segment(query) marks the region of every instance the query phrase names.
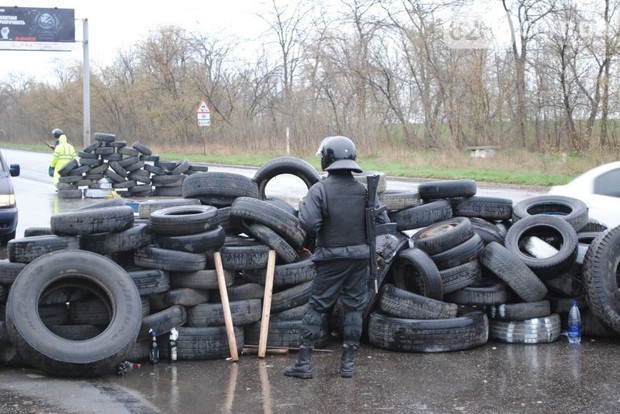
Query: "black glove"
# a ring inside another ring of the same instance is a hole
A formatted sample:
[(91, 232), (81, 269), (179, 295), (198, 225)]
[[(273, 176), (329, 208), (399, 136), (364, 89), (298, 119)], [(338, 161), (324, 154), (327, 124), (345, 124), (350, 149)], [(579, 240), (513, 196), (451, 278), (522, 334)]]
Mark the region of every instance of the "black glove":
[(51, 177), (53, 177), (54, 173), (54, 167), (49, 167), (48, 170), (48, 175)]

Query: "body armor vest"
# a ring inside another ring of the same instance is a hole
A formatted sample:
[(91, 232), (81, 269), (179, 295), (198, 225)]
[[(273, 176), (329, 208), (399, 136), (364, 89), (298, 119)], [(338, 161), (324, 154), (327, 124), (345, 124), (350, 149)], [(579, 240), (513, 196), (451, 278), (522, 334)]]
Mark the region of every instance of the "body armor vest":
[(361, 183), (347, 177), (329, 176), (322, 183), (325, 190), (327, 207), (329, 214), (324, 219), (321, 229), (318, 233), (316, 242), (317, 246), (326, 247), (336, 247), (356, 245), (366, 243), (365, 213), (366, 205), (366, 189)]

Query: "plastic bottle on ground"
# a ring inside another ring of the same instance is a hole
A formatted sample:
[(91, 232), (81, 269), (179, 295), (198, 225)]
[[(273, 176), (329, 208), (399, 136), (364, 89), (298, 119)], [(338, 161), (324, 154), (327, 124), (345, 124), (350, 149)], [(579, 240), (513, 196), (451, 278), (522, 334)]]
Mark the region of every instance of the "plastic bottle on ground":
[(577, 304), (577, 300), (573, 300), (569, 313), (568, 320), (568, 337), (569, 343), (576, 344), (581, 343), (581, 318), (580, 311)]

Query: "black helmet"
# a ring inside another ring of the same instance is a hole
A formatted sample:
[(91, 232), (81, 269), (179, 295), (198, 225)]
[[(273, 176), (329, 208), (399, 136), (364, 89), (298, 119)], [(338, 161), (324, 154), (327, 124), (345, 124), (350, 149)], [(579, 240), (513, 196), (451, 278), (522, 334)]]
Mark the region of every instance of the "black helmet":
[(52, 136), (53, 134), (54, 138), (59, 138), (60, 136), (64, 134), (62, 130), (58, 128), (56, 128), (52, 131)]
[(321, 156), (321, 168), (326, 171), (339, 170), (349, 170), (355, 172), (361, 173), (362, 170), (355, 161), (356, 159), (356, 150), (355, 145), (349, 138), (342, 136), (333, 136), (331, 137), (326, 137), (322, 142), (319, 148), (318, 152)]

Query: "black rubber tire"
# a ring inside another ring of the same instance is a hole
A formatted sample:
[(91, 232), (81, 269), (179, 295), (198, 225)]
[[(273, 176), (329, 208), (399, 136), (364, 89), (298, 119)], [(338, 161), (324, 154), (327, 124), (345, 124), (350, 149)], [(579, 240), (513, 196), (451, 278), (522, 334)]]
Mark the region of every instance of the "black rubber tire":
[(129, 206), (115, 206), (113, 207), (96, 209), (80, 210), (55, 214), (51, 216), (50, 222), (53, 233), (59, 235), (81, 235), (106, 232), (117, 232), (129, 229), (134, 225), (134, 210)]
[(445, 269), (440, 271), (440, 276), (441, 276), (444, 295), (451, 293), (469, 286), (477, 281), (481, 280), (481, 271), (479, 263), (477, 259), (475, 259), (457, 266)]
[(528, 302), (499, 304), (487, 307), (487, 313), (490, 319), (513, 321), (518, 320), (523, 320), (548, 317), (551, 313), (550, 304), (548, 300), (541, 300), (541, 301), (526, 303)]
[(506, 220), (511, 219), (512, 213), (513, 203), (511, 199), (495, 197), (489, 197), (474, 196), (461, 199), (453, 205), (453, 211), (455, 216), (470, 217), (476, 217), (488, 220)]
[(79, 236), (79, 249), (91, 251), (103, 255), (109, 254), (114, 252), (129, 251), (137, 249), (147, 245), (152, 242), (151, 234), (149, 225), (144, 223), (136, 223), (130, 228), (121, 232), (109, 233), (99, 233)]
[(201, 233), (210, 230), (215, 227), (214, 219), (216, 215), (217, 210), (214, 206), (196, 205), (182, 205), (180, 206), (167, 207), (155, 211), (151, 213), (149, 218), (151, 230), (153, 234), (160, 235), (177, 236)]
[(138, 289), (141, 296), (164, 292), (170, 289), (170, 278), (168, 272), (158, 269), (147, 269), (143, 270), (130, 270), (128, 273)]
[(263, 224), (277, 233), (283, 238), (295, 249), (301, 249), (305, 238), (305, 232), (301, 227), (297, 217), (271, 203), (254, 198), (246, 197), (238, 197), (232, 204), (230, 210), (230, 216), (231, 220), (235, 219), (240, 221), (247, 220)]
[(586, 300), (593, 314), (614, 331), (620, 334), (620, 305), (618, 277), (618, 271), (620, 264), (620, 226), (605, 231), (590, 244), (584, 259), (582, 274), (586, 296)]
[(101, 144), (94, 148), (97, 148), (106, 144), (103, 143), (109, 143), (114, 142), (116, 138), (115, 134), (109, 133), (104, 133), (96, 132), (98, 133), (94, 133), (93, 138)]
[[(260, 284), (256, 283), (244, 283), (242, 284), (230, 286), (227, 290), (228, 297), (230, 301), (237, 301), (253, 299), (264, 299), (264, 286)], [(219, 295), (219, 291), (217, 291), (216, 294), (217, 299), (211, 301), (221, 301), (221, 297)]]
[(511, 299), (510, 291), (505, 283), (483, 278), (464, 288), (451, 293), (445, 296), (445, 301), (455, 303), (460, 305), (477, 306), (482, 306), (506, 303)]
[(394, 282), (396, 287), (434, 299), (439, 300), (443, 299), (443, 291), (442, 280), (438, 268), (431, 258), (426, 253), (419, 249), (413, 248), (409, 248), (400, 252), (392, 267)]
[(149, 201), (139, 203), (138, 212), (138, 216), (141, 218), (148, 219), (153, 212), (161, 209), (171, 207), (185, 205), (200, 205), (200, 201), (196, 199), (172, 198), (174, 199), (152, 200), (147, 200)]
[[(505, 238), (505, 247), (514, 254), (543, 280), (556, 277), (567, 271), (574, 262), (577, 256), (578, 240), (576, 231), (568, 222), (560, 217), (545, 215), (534, 215), (522, 219), (513, 224), (508, 231)], [(541, 259), (528, 253), (524, 245), (529, 237), (533, 236), (541, 238), (554, 247), (558, 252), (552, 256)]]
[[(226, 329), (223, 325), (216, 327), (178, 327), (179, 336), (177, 340), (177, 356), (179, 361), (190, 360), (208, 360), (223, 359), (230, 356), (230, 351)], [(244, 332), (243, 328), (234, 326), (233, 329), (238, 354), (241, 355), (244, 344)], [(160, 357), (167, 358), (168, 349), (163, 343), (160, 347)]]
[(477, 191), (477, 186), (475, 180), (460, 179), (456, 180), (432, 181), (420, 183), (418, 186), (418, 193), (423, 200), (431, 200), (444, 198), (465, 197), (469, 197), (475, 195)]
[(34, 236), (26, 237), (10, 240), (7, 244), (7, 254), (9, 261), (19, 263), (29, 263), (42, 255), (50, 252), (71, 249), (79, 249), (79, 242), (77, 237), (68, 236), (46, 235)]
[(29, 227), (25, 229), (24, 230), (24, 237), (38, 236), (43, 235), (52, 235), (53, 233), (50, 227)]
[(582, 265), (575, 263), (569, 269), (560, 276), (550, 279), (543, 280), (543, 282), (547, 287), (550, 293), (559, 297), (568, 298), (581, 297), (585, 294), (582, 276)]
[(186, 307), (192, 307), (201, 304), (207, 303), (210, 295), (208, 290), (201, 290), (189, 288), (175, 288), (169, 290), (165, 293), (164, 300), (169, 306), (180, 305)]
[[(7, 304), (7, 327), (12, 340), (21, 356), (33, 366), (54, 375), (69, 377), (95, 376), (112, 372), (123, 359), (137, 336), (141, 321), (141, 303), (139, 293), (133, 282), (125, 270), (107, 258), (91, 252), (72, 250), (66, 250), (51, 253), (41, 256), (26, 266), (12, 285)], [(59, 284), (65, 283), (77, 284), (98, 293), (107, 304), (112, 313), (111, 322), (99, 336), (85, 341), (74, 341), (61, 338), (50, 331), (41, 320), (36, 304), (41, 294)]]
[(275, 313), (284, 311), (293, 308), (304, 305), (308, 302), (312, 291), (312, 280), (280, 291), (273, 294), (272, 297), (271, 312)]
[[(203, 303), (187, 309), (188, 317), (188, 326), (194, 327), (225, 326), (223, 307), (221, 303)], [(247, 299), (249, 300), (231, 301), (229, 303), (233, 325), (238, 326), (244, 326), (260, 320), (262, 315), (262, 301), (259, 299)]]
[(414, 207), (389, 213), (389, 217), (391, 221), (396, 223), (398, 231), (418, 229), (431, 225), (434, 223), (449, 219), (453, 216), (452, 208), (448, 200), (443, 199), (434, 201)]
[(234, 270), (260, 269), (266, 267), (268, 258), (269, 247), (265, 245), (256, 243), (248, 245), (229, 245), (225, 243), (220, 250), (223, 269)]
[(183, 198), (199, 198), (203, 196), (223, 196), (235, 198), (240, 197), (246, 197), (259, 198), (260, 196), (256, 182), (250, 178), (240, 174), (221, 172), (202, 172), (190, 175), (183, 181)]
[(71, 301), (68, 313), (68, 323), (75, 325), (89, 324), (103, 326), (107, 326), (110, 322), (111, 316), (105, 302), (97, 298), (92, 298), (86, 299)]
[(133, 148), (137, 150), (140, 154), (147, 155), (151, 155), (152, 153), (151, 149), (149, 148), (145, 145), (138, 142), (134, 142), (132, 145)]
[(169, 307), (145, 317), (142, 320), (137, 340), (149, 340), (151, 337), (148, 330), (152, 328), (156, 335), (163, 335), (169, 332), (172, 328), (184, 325), (187, 321), (187, 313), (185, 307), (178, 305)]
[(25, 268), (26, 264), (24, 263), (19, 263), (11, 262), (7, 259), (3, 259), (5, 260), (0, 260), (0, 284), (11, 286), (21, 271)]
[[(183, 288), (181, 287), (200, 289), (218, 289), (219, 287), (217, 277), (215, 270), (209, 269), (205, 269), (192, 272), (170, 272), (170, 283), (172, 288)], [(224, 269), (225, 286), (230, 286), (233, 284), (235, 277), (235, 272)]]
[[(275, 318), (271, 318), (269, 324), (269, 329), (267, 335), (267, 346), (275, 347), (298, 348), (301, 344), (301, 332), (303, 325), (302, 319), (294, 320), (282, 320)], [(260, 328), (261, 326), (260, 321), (244, 327), (245, 341), (247, 345), (258, 345), (260, 340)], [(319, 337), (314, 344), (315, 348), (320, 348), (326, 345), (330, 338), (329, 325), (329, 318), (325, 314), (321, 321), (321, 325), (319, 333)]]
[(387, 190), (384, 192), (378, 194), (380, 202), (387, 208), (387, 211), (392, 212), (418, 206), (422, 204), (422, 201), (417, 191), (405, 191)]
[(550, 343), (559, 339), (561, 334), (560, 317), (556, 312), (547, 317), (530, 319), (518, 321), (506, 321), (494, 319), (489, 321), (489, 339), (495, 341), (509, 343), (534, 344)]
[[(313, 280), (316, 275), (316, 267), (310, 256), (304, 259), (293, 263), (277, 265), (275, 267), (273, 285), (276, 288), (287, 286), (292, 286)], [(265, 284), (266, 276), (266, 270), (262, 269), (253, 270), (249, 269), (243, 271), (243, 278), (249, 282)]]
[(592, 218), (589, 218), (588, 221), (585, 226), (580, 229), (579, 232), (602, 232), (608, 229), (608, 226)]
[(513, 223), (527, 216), (540, 214), (555, 215), (559, 216), (570, 223), (576, 231), (580, 231), (587, 223), (589, 219), (588, 214), (588, 206), (582, 201), (572, 197), (552, 195), (541, 195), (522, 200), (514, 205), (512, 219)]
[(391, 317), (379, 312), (372, 312), (369, 317), (368, 334), (370, 343), (380, 348), (392, 351), (407, 352), (446, 352), (470, 349), (484, 345), (488, 340), (488, 329), (489, 323), (485, 313), (477, 311), (455, 318), (445, 319), (425, 320), (407, 319)]
[(281, 262), (286, 263), (293, 263), (299, 261), (299, 255), (295, 249), (283, 238), (277, 233), (269, 227), (263, 224), (254, 222), (245, 222), (244, 220), (243, 225), (249, 234), (259, 240), (264, 244), (268, 246), (275, 251)]
[(420, 295), (398, 288), (391, 284), (384, 284), (380, 292), (379, 307), (382, 311), (389, 315), (396, 317), (410, 319), (439, 319), (452, 318), (456, 317), (458, 308), (456, 304), (443, 302)]
[(270, 180), (279, 175), (286, 174), (294, 175), (303, 181), (307, 188), (309, 188), (320, 180), (320, 175), (312, 165), (301, 159), (293, 157), (286, 156), (273, 159), (258, 168), (253, 178), (257, 184), (260, 198), (265, 199), (266, 195), (265, 190)]
[(464, 242), (452, 248), (442, 252), (432, 255), (431, 258), (440, 270), (444, 270), (450, 268), (461, 265), (476, 259), (480, 254), (484, 248), (484, 244), (480, 236), (474, 233), (472, 237)]
[(226, 236), (223, 227), (218, 225), (218, 226), (208, 231), (195, 234), (178, 236), (155, 236), (153, 242), (159, 247), (167, 249), (183, 251), (194, 253), (203, 253), (212, 250), (218, 250), (224, 245)]
[(470, 221), (466, 218), (462, 217), (455, 217), (435, 223), (420, 230), (411, 236), (414, 247), (421, 249), (431, 256), (450, 249), (470, 239), (474, 234), (473, 228)]
[(503, 232), (494, 224), (484, 219), (479, 218), (475, 217), (470, 217), (469, 219), (472, 225), (474, 232), (478, 234), (482, 239), (485, 244), (487, 244), (493, 241), (503, 245), (505, 237), (505, 232)]
[(134, 261), (136, 265), (146, 268), (158, 269), (172, 271), (183, 271), (190, 272), (204, 269), (206, 264), (206, 258), (204, 254), (192, 253), (159, 248), (151, 246), (146, 246), (134, 251)]
[(503, 246), (494, 242), (490, 242), (483, 250), (479, 257), (481, 265), (507, 284), (520, 298), (527, 302), (534, 302), (542, 300), (547, 293), (547, 288), (531, 269), (524, 264), (514, 253), (508, 250)]

